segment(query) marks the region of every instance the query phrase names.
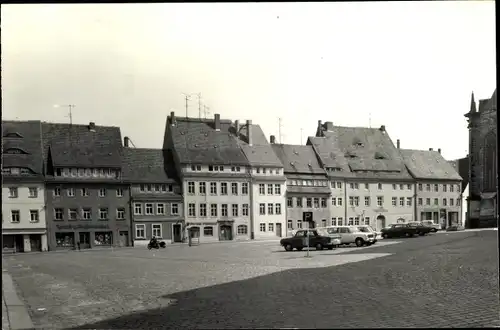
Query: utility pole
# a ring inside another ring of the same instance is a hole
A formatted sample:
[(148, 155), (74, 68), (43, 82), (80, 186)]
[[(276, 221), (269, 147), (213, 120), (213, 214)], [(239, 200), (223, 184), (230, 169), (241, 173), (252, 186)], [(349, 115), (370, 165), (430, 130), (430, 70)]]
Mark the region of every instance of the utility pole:
[(279, 143), (282, 144), (282, 136), (281, 132), (282, 126), (282, 119), (280, 118), (278, 118), (279, 126), (279, 134), (278, 132), (279, 139)]
[(55, 105), (53, 106), (57, 108), (62, 107), (67, 107), (68, 109), (68, 113), (70, 124), (71, 126), (72, 124), (72, 111), (74, 107), (76, 107), (77, 106), (72, 104), (69, 104), (65, 105)]

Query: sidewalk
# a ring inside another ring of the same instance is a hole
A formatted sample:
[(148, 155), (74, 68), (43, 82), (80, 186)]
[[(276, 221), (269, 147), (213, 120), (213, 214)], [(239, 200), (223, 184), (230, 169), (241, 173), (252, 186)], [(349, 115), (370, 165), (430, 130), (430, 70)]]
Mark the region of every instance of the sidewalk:
[(17, 330), (24, 329), (22, 330), (35, 329), (32, 322), (27, 308), (19, 298), (16, 292), (14, 284), (12, 279), (5, 269), (2, 269), (2, 329), (13, 330)]

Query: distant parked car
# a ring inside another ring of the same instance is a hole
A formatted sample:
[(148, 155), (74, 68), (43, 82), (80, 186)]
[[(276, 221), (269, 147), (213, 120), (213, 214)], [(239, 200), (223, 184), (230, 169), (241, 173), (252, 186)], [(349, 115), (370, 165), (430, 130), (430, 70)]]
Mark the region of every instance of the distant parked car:
[(382, 236), (385, 240), (387, 238), (400, 237), (412, 237), (416, 235), (417, 235), (417, 228), (413, 226), (409, 226), (408, 224), (394, 224), (390, 226), (382, 229), (381, 232)]
[(318, 250), (322, 250), (325, 248), (331, 250), (335, 247), (330, 237), (324, 236), (319, 234), (317, 230), (304, 230), (298, 230), (293, 237), (284, 238), (280, 240), (280, 245), (284, 247), (286, 251), (291, 251), (296, 248), (299, 251), (303, 250), (303, 248), (307, 247), (307, 232), (309, 231), (309, 247), (314, 247)]
[(341, 240), (341, 236), (334, 227), (317, 227), (316, 229), (320, 235), (328, 237), (330, 237), (331, 241), (335, 248), (336, 247), (342, 244)]
[(421, 236), (423, 236), (430, 233), (432, 231), (432, 227), (426, 226), (424, 225), (420, 222), (409, 222), (408, 225), (416, 228), (417, 232), (416, 233)]
[(433, 223), (435, 222), (431, 220), (425, 220), (421, 223), (425, 226), (431, 227), (431, 232), (436, 232), (440, 230), (441, 230), (441, 225), (437, 223)]
[(370, 245), (376, 242), (375, 233), (369, 232), (364, 232), (359, 229), (358, 226), (333, 226), (325, 228), (330, 228), (331, 232), (340, 234), (341, 238), (341, 245), (345, 245), (356, 244), (356, 246), (361, 247), (365, 245)]
[(375, 244), (377, 242), (377, 238), (378, 234), (371, 226), (367, 225), (362, 225), (358, 226), (358, 228), (361, 232), (369, 233), (372, 233), (374, 236), (373, 244)]

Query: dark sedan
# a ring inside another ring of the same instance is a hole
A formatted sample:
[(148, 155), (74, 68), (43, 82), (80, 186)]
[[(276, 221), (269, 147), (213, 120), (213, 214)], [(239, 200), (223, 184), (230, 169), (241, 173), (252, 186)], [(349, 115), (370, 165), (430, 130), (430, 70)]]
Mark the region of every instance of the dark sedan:
[[(325, 248), (332, 250), (334, 246), (330, 237), (323, 236), (318, 233), (317, 230), (298, 230), (293, 237), (284, 238), (280, 240), (280, 245), (284, 247), (286, 251), (291, 251), (296, 248), (299, 251), (308, 246), (310, 247), (314, 247), (318, 250), (322, 250)], [(309, 231), (309, 238), (306, 237)], [(309, 241), (307, 244), (307, 239)]]

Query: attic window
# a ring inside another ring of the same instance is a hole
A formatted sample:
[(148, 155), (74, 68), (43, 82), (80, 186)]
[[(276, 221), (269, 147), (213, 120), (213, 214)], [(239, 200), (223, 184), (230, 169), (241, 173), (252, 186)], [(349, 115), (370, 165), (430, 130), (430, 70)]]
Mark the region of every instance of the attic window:
[(299, 153), (298, 152), (294, 150), (293, 152), (295, 155), (299, 155)]
[(346, 152), (345, 155), (346, 158), (355, 158), (357, 157), (354, 153), (350, 152)]
[(9, 138), (22, 138), (24, 137), (20, 134), (16, 132), (11, 132), (13, 133), (6, 133), (4, 136), (4, 137)]
[(358, 147), (363, 147), (364, 145), (360, 138), (356, 137), (353, 140), (353, 145), (357, 146)]
[(378, 160), (385, 159), (386, 159), (385, 155), (381, 154), (383, 153), (377, 152), (375, 154), (375, 159), (380, 159)]
[(17, 148), (11, 148), (4, 150), (3, 154), (27, 154), (27, 152), (21, 149)]

